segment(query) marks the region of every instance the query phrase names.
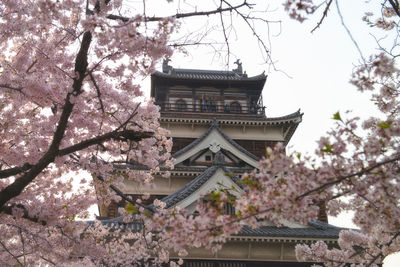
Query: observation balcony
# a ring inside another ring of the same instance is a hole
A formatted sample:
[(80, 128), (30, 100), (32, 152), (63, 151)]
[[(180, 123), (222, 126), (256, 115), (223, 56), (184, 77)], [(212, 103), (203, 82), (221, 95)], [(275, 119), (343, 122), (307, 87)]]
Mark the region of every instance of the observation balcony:
[(241, 115), (257, 117), (265, 117), (265, 107), (261, 105), (257, 104), (249, 105), (246, 103), (241, 103), (238, 101), (228, 102), (224, 104), (222, 101), (217, 101), (206, 103), (190, 103), (181, 99), (175, 101), (169, 101), (164, 102), (158, 101), (154, 104), (160, 106), (162, 113), (188, 113), (192, 114), (194, 113), (198, 114), (200, 113), (206, 115), (214, 114), (217, 115)]

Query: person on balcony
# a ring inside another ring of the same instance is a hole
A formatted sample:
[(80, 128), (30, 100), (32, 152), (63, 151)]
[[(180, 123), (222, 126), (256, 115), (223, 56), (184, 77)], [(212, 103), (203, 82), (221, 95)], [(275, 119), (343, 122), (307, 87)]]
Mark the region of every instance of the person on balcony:
[(212, 97), (210, 101), (210, 106), (211, 110), (209, 111), (213, 112), (216, 112), (216, 102), (214, 98)]
[(257, 106), (254, 100), (251, 102), (250, 108), (250, 112), (254, 114), (258, 113), (257, 112)]
[(205, 112), (206, 110), (206, 104), (207, 106), (206, 101), (204, 93), (202, 96), (201, 103), (201, 112)]

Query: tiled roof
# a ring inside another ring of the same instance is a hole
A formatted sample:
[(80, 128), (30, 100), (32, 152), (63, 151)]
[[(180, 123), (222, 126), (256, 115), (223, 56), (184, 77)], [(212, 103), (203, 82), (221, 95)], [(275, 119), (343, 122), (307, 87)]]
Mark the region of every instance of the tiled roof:
[(251, 77), (247, 77), (247, 75), (241, 75), (233, 71), (227, 71), (207, 70), (185, 69), (179, 69), (171, 68), (170, 72), (162, 72), (156, 71), (151, 75), (160, 77), (169, 78), (179, 79), (204, 80), (210, 80), (233, 81), (261, 81), (266, 79), (266, 75), (263, 73), (259, 75)]
[(257, 161), (259, 160), (259, 158), (247, 150), (245, 149), (233, 140), (220, 129), (216, 120), (213, 120), (209, 129), (205, 132), (198, 138), (188, 145), (183, 148), (172, 155), (173, 158), (176, 158), (186, 152), (190, 150), (201, 142), (210, 134), (213, 129), (215, 129), (233, 146), (237, 149), (251, 158)]
[(338, 238), (340, 231), (344, 229), (319, 221), (313, 221), (308, 224), (309, 228), (293, 228), (285, 227), (267, 226), (263, 226), (257, 229), (253, 229), (245, 225), (240, 232), (235, 236), (268, 237), (287, 237), (310, 238)]
[(210, 177), (215, 174), (215, 173), (219, 167), (217, 166), (212, 166), (206, 170), (201, 174), (181, 188), (173, 193), (161, 199), (161, 201), (166, 203), (166, 208), (173, 206), (183, 200), (189, 196), (202, 186), (204, 184), (205, 184)]
[[(224, 166), (213, 165), (207, 169), (202, 173), (184, 186), (178, 190), (160, 200), (166, 204), (166, 208), (172, 207), (181, 201), (187, 198), (197, 190), (211, 178), (220, 167), (225, 173), (233, 173)], [(241, 184), (237, 182), (241, 179), (234, 176), (230, 176), (231, 179), (241, 187)], [(152, 204), (148, 208), (153, 209), (154, 208)]]
[[(217, 118), (220, 123), (224, 125), (242, 125), (240, 124), (249, 125), (284, 125), (285, 127), (289, 127), (289, 130), (284, 138), (284, 144), (286, 145), (290, 140), (302, 119), (303, 113), (299, 110), (295, 112), (284, 116), (276, 117), (254, 117), (239, 115), (221, 115), (215, 114), (209, 115), (203, 114), (195, 115), (197, 114), (174, 113), (162, 113), (161, 121), (167, 122), (172, 121), (177, 122), (188, 121), (198, 123), (207, 123), (216, 119)], [(209, 129), (210, 131), (213, 129)]]
[[(349, 229), (337, 227), (320, 221), (313, 221), (308, 223), (308, 228), (292, 228), (286, 227), (268, 226), (264, 226), (254, 229), (253, 229), (248, 226), (243, 226), (242, 230), (237, 234), (233, 236), (240, 237), (259, 237), (266, 238), (270, 237), (281, 238), (315, 238), (338, 239), (340, 231)], [(109, 227), (113, 230), (123, 230), (121, 231), (130, 230), (136, 232), (142, 231), (143, 227), (142, 222), (135, 220), (133, 222), (125, 223), (122, 221), (122, 217), (106, 220), (99, 220), (102, 224)], [(90, 226), (94, 222), (89, 222)]]

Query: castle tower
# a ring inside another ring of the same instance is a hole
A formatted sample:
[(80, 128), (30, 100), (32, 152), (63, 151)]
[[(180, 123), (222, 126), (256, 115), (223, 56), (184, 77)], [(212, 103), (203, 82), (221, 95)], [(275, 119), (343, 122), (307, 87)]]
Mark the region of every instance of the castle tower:
[[(170, 178), (155, 177), (155, 186), (149, 187), (131, 182), (126, 184), (125, 193), (135, 197), (147, 192), (151, 195), (149, 204), (156, 198), (165, 202), (168, 209), (177, 205), (194, 213), (197, 201), (204, 195), (222, 184), (230, 188), (235, 187), (238, 194), (244, 191), (236, 182), (243, 173), (250, 172), (258, 166), (258, 161), (265, 155), (267, 147), (272, 147), (279, 142), (287, 145), (304, 115), (298, 111), (282, 117), (266, 117), (263, 103), (262, 92), (267, 77), (264, 73), (250, 77), (243, 71), (241, 62), (236, 61), (237, 68), (231, 71), (180, 69), (172, 68), (165, 59), (161, 72), (157, 71), (151, 76), (151, 96), (160, 107), (161, 116), (160, 121), (162, 127), (170, 131), (173, 142), (172, 154), (176, 160)], [(244, 228), (242, 232), (234, 237), (216, 254), (201, 248), (191, 250), (185, 260), (184, 266), (191, 267), (199, 266), (204, 267), (228, 266), (233, 267), (275, 266), (311, 266), (311, 263), (297, 263), (294, 251), (295, 244), (314, 242), (321, 239), (329, 244), (335, 245), (341, 229), (320, 221), (316, 221), (303, 226), (294, 222), (286, 222), (284, 227), (277, 227), (269, 223), (258, 229)], [(115, 217), (116, 204), (113, 209), (109, 208), (108, 217)], [(233, 207), (226, 207), (226, 212), (235, 212)], [(115, 218), (114, 225), (122, 222)]]

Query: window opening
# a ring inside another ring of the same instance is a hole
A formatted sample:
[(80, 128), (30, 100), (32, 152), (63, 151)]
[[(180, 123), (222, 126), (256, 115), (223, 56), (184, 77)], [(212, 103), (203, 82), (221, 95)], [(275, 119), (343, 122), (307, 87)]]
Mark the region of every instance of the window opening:
[(230, 112), (235, 113), (241, 113), (241, 105), (236, 101), (235, 101), (231, 103), (230, 106)]

